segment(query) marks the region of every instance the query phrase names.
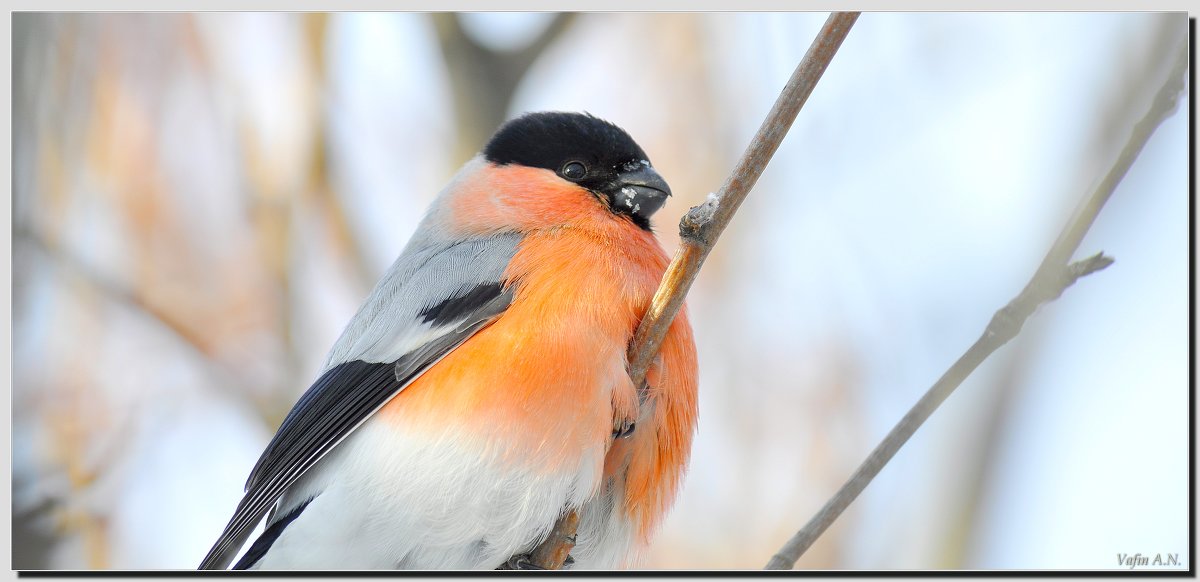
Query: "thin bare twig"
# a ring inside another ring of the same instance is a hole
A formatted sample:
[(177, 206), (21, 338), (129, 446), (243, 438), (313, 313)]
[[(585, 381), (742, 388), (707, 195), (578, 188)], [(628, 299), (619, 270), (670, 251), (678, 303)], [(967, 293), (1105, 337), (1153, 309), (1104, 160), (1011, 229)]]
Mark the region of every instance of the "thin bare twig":
[[(628, 369), (635, 386), (643, 387), (647, 372), (670, 326), (682, 307), (686, 294), (712, 247), (760, 176), (859, 15), (858, 11), (831, 14), (786, 85), (743, 155), (718, 193), (711, 195), (705, 203), (690, 210), (680, 221), (681, 246), (669, 266), (647, 312), (637, 330), (627, 352)], [(546, 569), (560, 569), (574, 544), (578, 518), (574, 511), (568, 511), (556, 524), (547, 539), (531, 553), (531, 563)]]
[(690, 210), (680, 222), (681, 246), (667, 270), (648, 311), (635, 334), (628, 351), (629, 372), (636, 385), (641, 386), (647, 371), (671, 323), (680, 310), (687, 292), (716, 241), (755, 184), (790, 128), (797, 115), (860, 14), (856, 12), (841, 12), (831, 14), (779, 96), (745, 152), (718, 193), (710, 196), (705, 203)]
[(1184, 73), (1187, 68), (1187, 45), (1185, 41), (1178, 60), (1145, 116), (1135, 125), (1127, 143), (1103, 180), (1079, 206), (1045, 257), (1035, 274), (1019, 295), (996, 313), (980, 337), (925, 394), (899, 422), (820, 511), (771, 558), (764, 569), (791, 569), (800, 557), (861, 492), (921, 425), (982, 361), (1017, 335), (1026, 320), (1040, 305), (1058, 298), (1064, 290), (1080, 278), (1109, 266), (1114, 261), (1101, 253), (1073, 263), (1068, 263), (1100, 211), (1156, 129), (1176, 108), (1184, 83)]

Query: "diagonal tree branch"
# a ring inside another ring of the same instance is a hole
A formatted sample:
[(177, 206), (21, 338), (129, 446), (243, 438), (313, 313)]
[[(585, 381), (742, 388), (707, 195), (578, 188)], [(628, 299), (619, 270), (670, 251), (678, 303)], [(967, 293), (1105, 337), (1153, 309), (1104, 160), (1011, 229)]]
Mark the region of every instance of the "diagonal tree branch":
[[(681, 246), (667, 269), (648, 310), (636, 332), (627, 353), (628, 369), (635, 386), (643, 386), (647, 371), (672, 323), (682, 307), (685, 296), (712, 247), (760, 176), (859, 15), (858, 11), (831, 14), (786, 85), (743, 155), (718, 193), (710, 195), (705, 203), (690, 210), (680, 222)], [(530, 560), (534, 566), (546, 569), (560, 569), (573, 547), (579, 519), (575, 511), (568, 511), (557, 523), (545, 541), (532, 551)]]
[(1068, 262), (1099, 213), (1156, 129), (1176, 109), (1184, 84), (1184, 74), (1188, 66), (1188, 46), (1184, 41), (1175, 65), (1148, 111), (1134, 127), (1130, 137), (1114, 164), (1102, 181), (1075, 211), (1032, 278), (1018, 296), (996, 313), (980, 337), (925, 394), (889, 433), (824, 507), (771, 558), (764, 569), (791, 569), (799, 558), (862, 491), (922, 424), (980, 363), (1018, 334), (1027, 318), (1041, 305), (1055, 299), (1078, 279), (1111, 265), (1113, 260), (1101, 253), (1073, 263)]
[(627, 355), (630, 374), (636, 386), (642, 384), (648, 369), (671, 323), (680, 310), (687, 292), (716, 241), (755, 184), (787, 133), (796, 117), (859, 15), (858, 11), (831, 14), (778, 98), (745, 152), (719, 192), (710, 196), (704, 204), (692, 208), (680, 222), (681, 246), (668, 268), (646, 315), (634, 336)]

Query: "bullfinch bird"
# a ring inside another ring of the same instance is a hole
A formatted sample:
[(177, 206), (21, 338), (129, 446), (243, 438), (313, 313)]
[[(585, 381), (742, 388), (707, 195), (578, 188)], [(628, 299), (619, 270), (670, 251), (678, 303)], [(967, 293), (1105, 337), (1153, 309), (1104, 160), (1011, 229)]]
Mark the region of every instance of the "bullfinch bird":
[(692, 332), (684, 312), (675, 319), (643, 387), (634, 386), (626, 371), (626, 350), (669, 261), (650, 229), (650, 219), (671, 192), (635, 141), (619, 127), (587, 114), (531, 113), (506, 123), (437, 197), (406, 246), (334, 344), (320, 376), (292, 409), (250, 473), (245, 496), (200, 568), (226, 568), (264, 515), (266, 528), (235, 565), (234, 569), (494, 569), (539, 545), (565, 510), (576, 510), (580, 518), (573, 568), (613, 568), (631, 565), (672, 502), (688, 460), (697, 413), (697, 364)]

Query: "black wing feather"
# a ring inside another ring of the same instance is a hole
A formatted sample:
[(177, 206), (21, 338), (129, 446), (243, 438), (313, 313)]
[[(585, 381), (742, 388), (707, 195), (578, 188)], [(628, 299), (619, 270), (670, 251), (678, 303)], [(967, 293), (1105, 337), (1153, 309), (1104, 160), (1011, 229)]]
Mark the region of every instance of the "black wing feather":
[(270, 526), (265, 531), (252, 545), (232, 569), (237, 570), (246, 570), (264, 556), (266, 552), (282, 533), (285, 528), (301, 514), (311, 501), (311, 498), (293, 509), (284, 517), (276, 521)]

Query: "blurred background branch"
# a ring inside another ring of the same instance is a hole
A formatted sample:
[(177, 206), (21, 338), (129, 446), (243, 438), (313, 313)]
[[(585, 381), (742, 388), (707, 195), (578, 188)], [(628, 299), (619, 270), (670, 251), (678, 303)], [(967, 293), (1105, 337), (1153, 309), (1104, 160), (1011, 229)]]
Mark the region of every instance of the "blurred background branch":
[(484, 45), (466, 31), (459, 14), (448, 12), (431, 13), (451, 84), (455, 116), (459, 121), (459, 131), (454, 159), (461, 163), (473, 156), (495, 129), (508, 118), (513, 96), (519, 84), (539, 56), (569, 29), (576, 18), (576, 13), (559, 13), (552, 15), (542, 30), (525, 42), (525, 46), (510, 50), (497, 50)]
[(217, 350), (202, 333), (190, 328), (188, 323), (182, 321), (170, 310), (156, 305), (108, 275), (102, 274), (59, 244), (48, 240), (39, 233), (29, 228), (19, 227), (13, 231), (14, 242), (18, 245), (27, 244), (48, 256), (48, 261), (66, 272), (68, 276), (99, 292), (106, 299), (117, 302), (141, 312), (177, 337), (181, 344), (190, 348), (196, 362), (210, 369), (215, 379), (214, 388), (239, 396), (252, 395), (256, 393), (232, 371), (221, 367), (216, 358)]

